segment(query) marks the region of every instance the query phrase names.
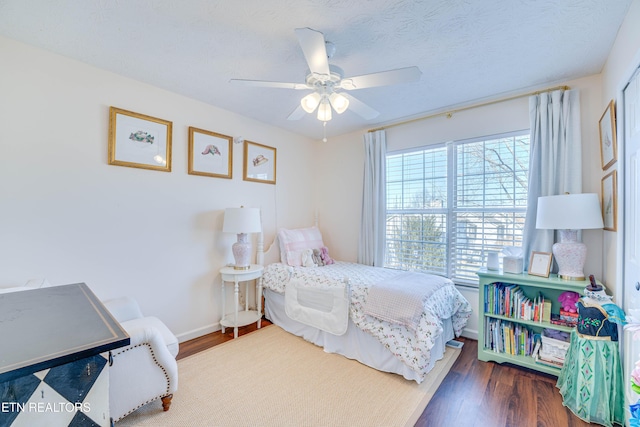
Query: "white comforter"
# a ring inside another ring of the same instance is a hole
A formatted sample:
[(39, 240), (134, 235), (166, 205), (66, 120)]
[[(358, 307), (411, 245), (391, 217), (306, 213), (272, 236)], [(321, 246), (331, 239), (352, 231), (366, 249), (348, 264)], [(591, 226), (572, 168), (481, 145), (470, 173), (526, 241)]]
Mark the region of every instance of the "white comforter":
[(413, 330), (404, 325), (381, 320), (366, 314), (364, 310), (370, 286), (388, 280), (401, 273), (395, 270), (372, 267), (354, 263), (336, 262), (336, 264), (319, 267), (295, 267), (292, 274), (291, 267), (278, 263), (267, 265), (263, 277), (263, 286), (279, 293), (283, 293), (288, 282), (293, 277), (307, 285), (322, 287), (335, 286), (347, 279), (350, 285), (351, 294), (350, 317), (356, 326), (374, 336), (398, 358), (416, 372), (421, 373), (428, 367), (431, 356), (430, 351), (436, 338), (443, 332), (442, 319), (451, 318), (456, 337), (460, 334), (472, 312), (470, 304), (460, 293), (451, 281), (437, 289), (424, 303), (424, 311), (419, 320), (417, 327)]

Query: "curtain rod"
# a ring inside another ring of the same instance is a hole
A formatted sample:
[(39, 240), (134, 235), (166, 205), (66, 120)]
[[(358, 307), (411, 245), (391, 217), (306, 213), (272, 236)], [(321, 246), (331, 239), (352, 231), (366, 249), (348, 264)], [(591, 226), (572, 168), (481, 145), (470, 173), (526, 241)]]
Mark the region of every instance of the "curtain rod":
[(440, 116), (446, 116), (447, 118), (451, 118), (453, 114), (463, 111), (495, 104), (529, 96), (538, 95), (542, 93), (558, 90), (570, 90), (569, 86), (564, 85), (550, 88), (509, 97), (472, 105), (451, 110), (432, 114), (391, 124), (368, 130), (369, 133), (411, 123), (428, 119)]

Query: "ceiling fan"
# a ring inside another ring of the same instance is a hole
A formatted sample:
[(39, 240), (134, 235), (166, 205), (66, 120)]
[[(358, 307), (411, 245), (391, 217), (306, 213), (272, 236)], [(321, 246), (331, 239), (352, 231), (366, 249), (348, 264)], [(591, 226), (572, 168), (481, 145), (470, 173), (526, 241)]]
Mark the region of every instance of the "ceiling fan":
[(325, 40), (323, 33), (309, 28), (299, 28), (295, 30), (309, 68), (309, 72), (304, 83), (294, 83), (238, 79), (231, 79), (229, 82), (249, 86), (292, 89), (299, 90), (313, 90), (301, 99), (301, 104), (288, 116), (288, 120), (297, 120), (301, 118), (307, 113), (312, 113), (317, 110), (317, 118), (325, 123), (332, 119), (332, 108), (336, 113), (341, 114), (349, 108), (354, 112), (367, 120), (377, 117), (380, 113), (346, 92), (349, 91), (381, 86), (418, 81), (422, 72), (415, 66), (345, 78), (341, 69), (327, 62), (335, 52), (335, 45)]

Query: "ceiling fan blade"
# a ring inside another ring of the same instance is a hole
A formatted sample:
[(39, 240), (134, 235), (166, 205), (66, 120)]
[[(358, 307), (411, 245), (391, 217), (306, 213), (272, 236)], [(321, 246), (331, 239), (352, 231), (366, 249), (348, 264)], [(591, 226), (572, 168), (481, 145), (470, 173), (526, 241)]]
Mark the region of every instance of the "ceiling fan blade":
[(311, 72), (317, 74), (329, 76), (330, 72), (324, 36), (321, 32), (308, 28), (298, 28), (294, 30), (298, 37), (302, 50)]
[(374, 73), (346, 78), (342, 79), (340, 82), (340, 88), (347, 90), (352, 90), (403, 83), (415, 82), (419, 80), (422, 73), (421, 72), (418, 67), (412, 66), (414, 67), (409, 67)]
[(232, 79), (228, 82), (235, 84), (246, 86), (259, 87), (279, 88), (288, 89), (297, 89), (295, 90), (311, 89), (304, 83), (298, 83), (278, 82), (268, 81), (254, 80), (236, 79)]
[(287, 120), (298, 120), (305, 116), (307, 114), (300, 104), (287, 118)]
[(349, 105), (348, 109), (354, 112), (362, 117), (366, 120), (370, 120), (376, 118), (380, 113), (356, 98), (349, 94), (344, 92), (339, 93), (346, 97), (349, 101)]

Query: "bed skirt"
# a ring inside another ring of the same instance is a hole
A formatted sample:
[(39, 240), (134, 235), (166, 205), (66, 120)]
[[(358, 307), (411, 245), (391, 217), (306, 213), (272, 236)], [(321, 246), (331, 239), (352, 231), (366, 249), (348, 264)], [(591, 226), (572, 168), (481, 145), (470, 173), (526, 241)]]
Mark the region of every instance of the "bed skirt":
[(353, 359), (380, 371), (393, 373), (401, 375), (406, 379), (421, 383), (424, 379), (426, 373), (432, 369), (435, 362), (443, 357), (447, 341), (454, 339), (454, 334), (450, 319), (444, 319), (443, 324), (444, 332), (436, 340), (431, 352), (430, 364), (422, 374), (413, 370), (399, 360), (382, 344), (374, 337), (358, 328), (350, 318), (345, 335), (337, 336), (303, 324), (289, 318), (285, 313), (285, 295), (264, 288), (265, 308), (265, 317), (273, 323), (281, 327), (288, 332), (301, 337), (323, 348), (325, 352), (341, 354), (349, 359)]

